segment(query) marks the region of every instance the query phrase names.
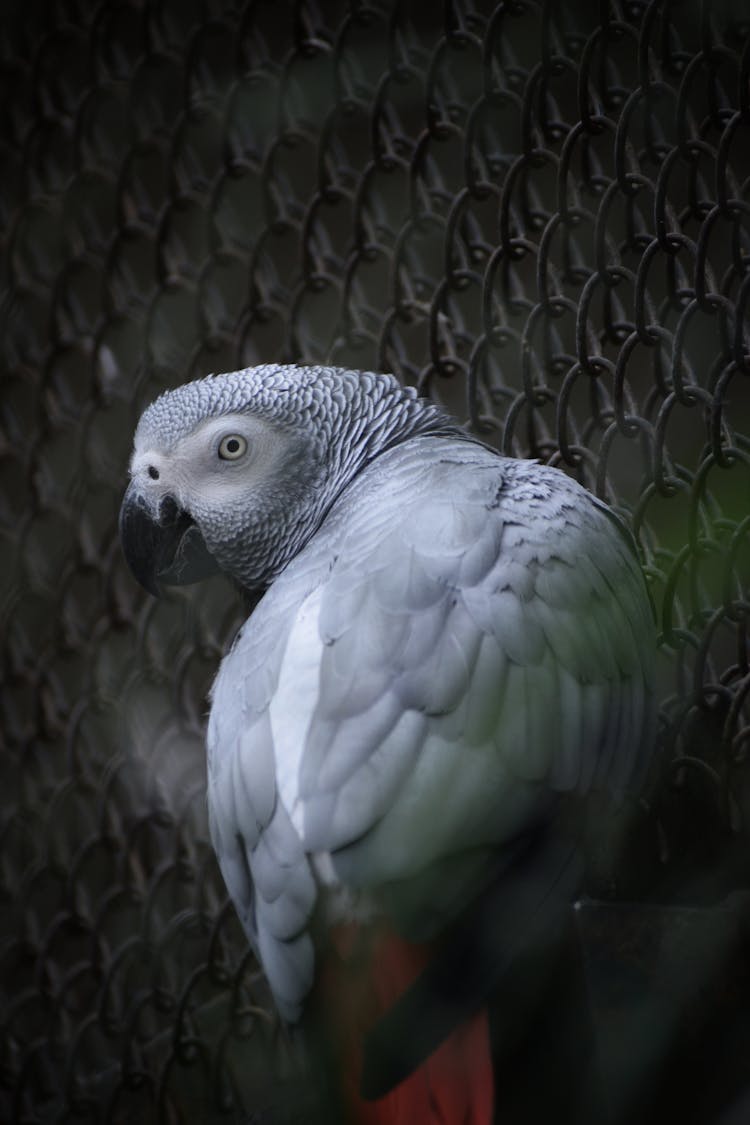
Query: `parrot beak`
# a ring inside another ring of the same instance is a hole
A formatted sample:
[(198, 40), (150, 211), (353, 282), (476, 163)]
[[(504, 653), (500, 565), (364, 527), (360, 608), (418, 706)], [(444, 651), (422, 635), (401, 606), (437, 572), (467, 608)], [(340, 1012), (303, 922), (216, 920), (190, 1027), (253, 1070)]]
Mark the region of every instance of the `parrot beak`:
[(125, 494), (120, 511), (119, 524), (120, 539), (125, 558), (136, 580), (152, 595), (160, 597), (162, 585), (185, 585), (197, 582), (218, 572), (219, 565), (210, 553), (196, 524), (188, 514), (180, 509), (172, 498), (167, 496), (162, 499), (155, 513), (132, 481)]

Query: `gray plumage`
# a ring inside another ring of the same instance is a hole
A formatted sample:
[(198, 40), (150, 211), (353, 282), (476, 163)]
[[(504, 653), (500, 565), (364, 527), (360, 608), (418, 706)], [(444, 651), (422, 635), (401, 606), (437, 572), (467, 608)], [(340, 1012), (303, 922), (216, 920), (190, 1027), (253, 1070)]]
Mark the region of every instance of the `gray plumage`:
[[(654, 739), (653, 675), (654, 621), (633, 544), (610, 510), (562, 473), (536, 464), (503, 458), (471, 439), (450, 419), (387, 376), (313, 368), (263, 367), (202, 380), (167, 393), (146, 411), (137, 430), (131, 482), (123, 507), (123, 542), (141, 580), (148, 561), (135, 543), (142, 519), (172, 530), (174, 551), (160, 545), (150, 579), (187, 582), (216, 565), (249, 589), (266, 590), (223, 661), (214, 687), (208, 731), (208, 798), (212, 838), (224, 878), (284, 1017), (297, 1020), (315, 977), (314, 917), (371, 916), (387, 903), (404, 903), (396, 922), (409, 937), (430, 939), (482, 884), (484, 868), (552, 806), (560, 794), (606, 789), (617, 795), (638, 787)], [(238, 432), (248, 438), (247, 462), (213, 463), (221, 436)], [(191, 573), (186, 530), (203, 551), (201, 566)]]

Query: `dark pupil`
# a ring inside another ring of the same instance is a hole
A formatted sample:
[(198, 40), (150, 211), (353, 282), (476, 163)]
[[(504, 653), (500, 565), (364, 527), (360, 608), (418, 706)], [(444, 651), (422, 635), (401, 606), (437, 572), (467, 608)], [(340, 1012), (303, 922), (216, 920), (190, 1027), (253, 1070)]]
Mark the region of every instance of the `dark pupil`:
[(239, 449), (239, 443), (237, 439), (230, 439), (226, 445), (227, 452), (232, 453), (236, 453)]

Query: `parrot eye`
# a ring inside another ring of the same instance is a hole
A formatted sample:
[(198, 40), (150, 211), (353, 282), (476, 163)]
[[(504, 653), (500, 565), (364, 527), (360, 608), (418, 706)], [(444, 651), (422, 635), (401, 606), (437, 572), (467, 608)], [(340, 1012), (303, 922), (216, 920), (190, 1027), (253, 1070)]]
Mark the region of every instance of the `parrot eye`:
[(221, 441), (218, 448), (218, 455), (220, 459), (230, 461), (237, 460), (243, 456), (247, 450), (247, 440), (241, 435), (232, 434), (224, 437)]

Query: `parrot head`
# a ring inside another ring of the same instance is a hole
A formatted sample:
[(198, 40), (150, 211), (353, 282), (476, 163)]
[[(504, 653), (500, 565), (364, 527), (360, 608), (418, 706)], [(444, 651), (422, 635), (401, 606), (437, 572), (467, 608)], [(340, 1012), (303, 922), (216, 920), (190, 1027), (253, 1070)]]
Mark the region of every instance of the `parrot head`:
[(335, 498), (365, 463), (391, 444), (420, 432), (463, 432), (438, 409), (389, 376), (327, 368), (267, 366), (203, 378), (166, 392), (145, 410), (136, 430), (130, 468), (131, 479), (120, 511), (120, 535), (125, 557), (139, 583), (156, 595), (162, 586), (191, 584), (220, 571), (251, 591), (266, 587), (315, 532)]

